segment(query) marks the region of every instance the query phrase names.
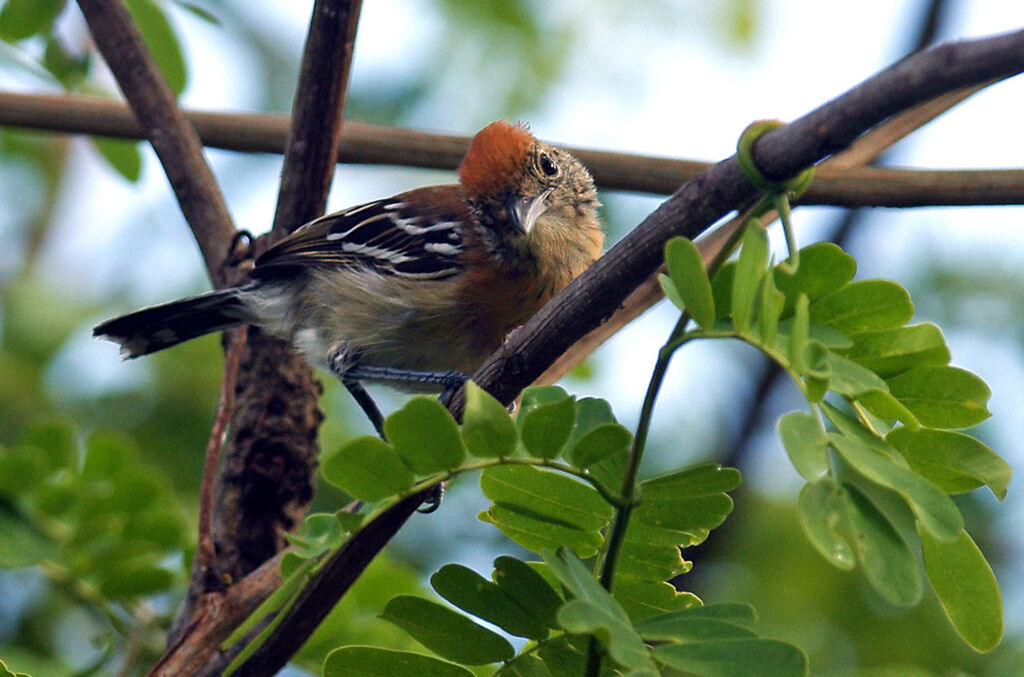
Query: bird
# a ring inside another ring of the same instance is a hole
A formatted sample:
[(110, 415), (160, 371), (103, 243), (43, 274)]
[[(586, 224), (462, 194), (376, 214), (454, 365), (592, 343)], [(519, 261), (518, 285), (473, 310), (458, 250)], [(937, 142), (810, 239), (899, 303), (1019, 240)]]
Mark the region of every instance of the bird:
[(93, 335), (119, 343), (124, 360), (146, 355), (202, 335), (248, 324), (287, 341), (311, 364), (334, 373), (358, 399), (362, 382), (382, 383), (404, 391), (435, 391), (460, 385), (500, 345), (510, 330), (523, 323), (600, 256), (603, 242), (597, 191), (589, 171), (571, 154), (536, 139), (525, 124), (496, 121), (476, 133), (458, 169), (458, 184), (422, 187), (341, 210), (306, 223), (258, 256), (244, 284), (156, 305), (105, 321), (94, 328)]

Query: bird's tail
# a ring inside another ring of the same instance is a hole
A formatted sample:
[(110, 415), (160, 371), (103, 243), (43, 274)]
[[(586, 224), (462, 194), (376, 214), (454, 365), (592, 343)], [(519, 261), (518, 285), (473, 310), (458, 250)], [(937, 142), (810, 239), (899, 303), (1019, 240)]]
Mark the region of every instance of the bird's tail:
[(251, 322), (255, 319), (244, 300), (245, 288), (231, 288), (207, 293), (145, 308), (104, 322), (93, 329), (94, 336), (108, 339), (121, 345), (121, 358), (129, 359), (155, 352), (212, 332), (225, 330)]

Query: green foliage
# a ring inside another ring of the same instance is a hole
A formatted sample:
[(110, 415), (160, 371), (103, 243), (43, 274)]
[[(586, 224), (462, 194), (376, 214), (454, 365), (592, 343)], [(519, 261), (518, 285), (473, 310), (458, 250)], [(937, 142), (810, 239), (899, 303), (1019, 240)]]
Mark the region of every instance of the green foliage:
[(140, 461), (132, 440), (122, 434), (104, 430), (93, 433), (81, 444), (72, 428), (58, 421), (39, 421), (28, 427), (17, 444), (0, 450), (0, 554), (0, 566), (10, 569), (33, 567), (44, 574), (49, 584), (79, 605), (96, 612), (97, 628), (109, 649), (98, 658), (97, 669), (111, 657), (115, 632), (125, 640), (135, 633), (143, 633), (164, 621), (151, 613), (135, 614), (151, 596), (165, 594), (182, 581), (182, 570), (168, 567), (167, 561), (186, 548), (185, 521), (166, 478)]
[(0, 38), (8, 42), (17, 42), (39, 34), (50, 32), (54, 21), (63, 10), (66, 4), (66, 0), (7, 0), (0, 9)]
[(177, 576), (160, 563), (162, 559), (185, 546), (184, 521), (165, 479), (140, 463), (132, 441), (121, 435), (100, 430), (87, 438), (82, 458), (69, 428), (59, 423), (38, 423), (27, 431), (19, 445), (0, 450), (0, 496), (3, 505), (2, 518), (6, 528), (0, 530), (0, 564), (9, 568), (41, 564), (67, 579), (96, 586), (108, 597), (130, 601), (138, 597), (167, 590)]
[[(832, 565), (845, 570), (860, 564), (869, 583), (884, 599), (899, 607), (918, 603), (924, 590), (915, 548), (900, 531), (902, 505), (913, 515), (929, 579), (956, 631), (977, 651), (994, 648), (1001, 634), (1002, 615), (997, 586), (986, 561), (964, 530), (960, 511), (948, 495), (987, 485), (1001, 499), (1011, 476), (1009, 466), (976, 438), (951, 430), (973, 426), (988, 417), (989, 388), (976, 375), (948, 364), (950, 355), (940, 330), (931, 324), (908, 325), (914, 308), (903, 287), (889, 280), (853, 280), (855, 262), (833, 244), (816, 244), (801, 251), (801, 267), (793, 274), (768, 265), (761, 229), (750, 228), (737, 262), (724, 267), (710, 283), (716, 300), (731, 298), (730, 310), (711, 328), (702, 323), (675, 341), (679, 345), (696, 338), (738, 338), (762, 350), (789, 373), (807, 399), (811, 413), (789, 413), (779, 421), (780, 438), (796, 468), (808, 482), (799, 496), (800, 522), (810, 542)], [(684, 271), (678, 266), (662, 284), (670, 291), (703, 286), (704, 280), (676, 279), (676, 275), (702, 276), (704, 271), (691, 267)]]
[[(323, 670), (348, 675), (363, 660), (398, 674), (456, 674), (453, 662), (465, 665), (503, 664), (498, 674), (580, 675), (590, 655), (607, 655), (607, 667), (654, 676), (663, 665), (702, 664), (699, 674), (727, 674), (736, 660), (746, 666), (769, 659), (785, 674), (802, 675), (807, 668), (789, 670), (767, 653), (782, 643), (764, 643), (751, 629), (753, 613), (735, 605), (677, 620), (674, 615), (700, 609), (701, 600), (666, 583), (691, 569), (679, 550), (703, 542), (734, 506), (726, 493), (740, 484), (739, 472), (708, 463), (640, 481), (633, 492), (642, 496), (626, 526), (612, 520), (623, 507), (624, 468), (634, 461), (632, 434), (615, 421), (607, 402), (589, 398), (577, 400), (557, 387), (527, 389), (516, 421), (488, 394), (469, 383), (464, 424), (458, 426), (432, 398), (414, 398), (384, 422), (390, 444), (374, 438), (356, 438), (325, 458), (322, 468), (325, 478), (360, 499), (379, 502), (374, 515), (394, 501), (461, 472), (480, 470), (480, 486), (492, 505), (479, 516), (518, 544), (543, 556), (543, 562), (527, 562), (508, 556), (496, 558), (490, 580), (461, 564), (446, 564), (430, 578), (431, 586), (452, 607), (409, 594), (391, 597), (380, 615), (445, 661), (418, 654), (365, 647), (345, 647), (329, 654)], [(342, 514), (309, 516), (302, 534), (292, 540), (300, 549), (281, 564), (286, 585), (253, 618), (286, 608), (316, 567), (317, 554), (343, 548), (349, 536), (363, 526), (351, 515), (349, 525), (338, 524)], [(582, 559), (597, 557), (596, 563), (613, 557), (620, 565), (610, 593)], [(650, 642), (691, 644), (692, 657), (667, 651), (662, 659)], [(749, 639), (741, 648), (753, 657), (745, 663), (721, 643)], [(483, 620), (510, 636), (529, 640), (517, 655), (507, 637), (478, 623)], [(658, 620), (646, 638), (634, 624)], [(622, 544), (613, 554), (609, 547), (617, 528)], [(803, 654), (791, 645), (789, 657)]]

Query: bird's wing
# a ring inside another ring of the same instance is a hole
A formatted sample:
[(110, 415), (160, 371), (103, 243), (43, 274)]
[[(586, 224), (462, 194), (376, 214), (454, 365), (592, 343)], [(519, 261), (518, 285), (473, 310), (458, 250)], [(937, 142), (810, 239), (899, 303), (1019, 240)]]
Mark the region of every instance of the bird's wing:
[(463, 233), (472, 218), (457, 186), (441, 186), (421, 189), (360, 205), (316, 219), (302, 226), (272, 247), (256, 260), (253, 276), (264, 279), (293, 274), (296, 268), (369, 268), (383, 274), (414, 278), (440, 279), (462, 271)]

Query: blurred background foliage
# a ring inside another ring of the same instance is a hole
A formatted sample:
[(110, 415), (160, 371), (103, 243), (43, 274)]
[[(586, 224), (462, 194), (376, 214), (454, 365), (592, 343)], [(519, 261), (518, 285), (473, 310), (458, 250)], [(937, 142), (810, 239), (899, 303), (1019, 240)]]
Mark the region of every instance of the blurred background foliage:
[[(11, 668), (39, 675), (136, 674), (159, 652), (161, 631), (179, 601), (191, 555), (199, 474), (222, 367), (219, 341), (211, 336), (131, 364), (118, 363), (112, 347), (90, 341), (90, 326), (115, 313), (203, 289), (207, 284), (192, 242), (151, 152), (141, 144), (2, 129), (0, 137), (0, 487), (0, 590), (0, 654)], [(762, 113), (763, 101), (741, 111), (700, 74), (703, 62), (732, 64), (740, 70), (770, 54), (780, 34), (804, 38), (798, 27), (779, 28), (781, 10), (759, 0), (679, 1), (390, 0), (365, 4), (346, 115), (353, 119), (469, 133), (495, 118), (530, 120), (540, 136), (585, 145), (717, 159), (730, 153), (729, 138)], [(794, 642), (809, 651), (814, 675), (1024, 675), (1020, 556), (1020, 502), (1012, 497), (998, 512), (986, 495), (960, 497), (969, 527), (996, 568), (1007, 602), (1007, 635), (1000, 649), (981, 657), (957, 640), (933, 598), (908, 612), (891, 609), (858, 578), (830, 568), (810, 547), (796, 525), (795, 478), (774, 435), (775, 419), (795, 404), (787, 385), (762, 376), (767, 367), (738, 345), (683, 354), (673, 368), (650, 445), (650, 472), (691, 459), (727, 461), (745, 472), (734, 515), (698, 552), (684, 584), (709, 601), (746, 601), (760, 610), (762, 634)], [(996, 420), (981, 429), (986, 442), (1020, 468), (1019, 421), (1024, 299), (1018, 231), (1002, 230), (1013, 243), (979, 240), (976, 215), (984, 211), (1020, 226), (1017, 210), (921, 210), (902, 226), (904, 235), (882, 240), (898, 217), (890, 211), (865, 215), (844, 245), (871, 275), (896, 276), (918, 302), (917, 320), (935, 320), (946, 330), (957, 362), (977, 371), (993, 385)], [(286, 113), (290, 108), (310, 3), (192, 0), (131, 0), (127, 2), (184, 105)], [(311, 641), (291, 671), (314, 670), (326, 649), (346, 642), (398, 646), (409, 640), (374, 616), (390, 594), (415, 591), (442, 562), (459, 560), (486, 574), (493, 556), (516, 549), (474, 518), (485, 503), (474, 485), (454, 485), (438, 516), (417, 516)], [(0, 7), (0, 89), (117, 95), (74, 3), (62, 0), (6, 0)], [(569, 390), (611, 398), (621, 421), (634, 419), (655, 351), (674, 319), (656, 309), (597, 353), (567, 384)], [(270, 225), (281, 158), (209, 152), (239, 225), (259, 232)], [(330, 201), (333, 209), (422, 184), (453, 180), (450, 173), (379, 167), (340, 167)], [(926, 2), (866, 4), (882, 28), (853, 68), (852, 84), (897, 57)], [(323, 448), (369, 429), (331, 379), (325, 378)], [(138, 529), (116, 515), (134, 500), (115, 481), (127, 476), (152, 495), (147, 505), (166, 527), (160, 542), (135, 541)], [(603, 193), (610, 242), (616, 240), (658, 203), (654, 197)], [(687, 118), (690, 99), (738, 120), (724, 139), (667, 123)], [(839, 210), (808, 209), (796, 215), (806, 242), (829, 235)], [(948, 13), (939, 38), (955, 37), (977, 3), (962, 1)], [(839, 86), (781, 95), (800, 111), (844, 89)], [(345, 497), (325, 486), (313, 509), (337, 509)], [(795, 3), (812, 28), (832, 32), (810, 3)], [(662, 127), (636, 111), (638, 101), (660, 108)], [(688, 101), (666, 106), (652, 90), (672, 90)], [(118, 556), (97, 551), (101, 544), (123, 549)], [(920, 239), (940, 227), (950, 237)], [(118, 575), (99, 575), (116, 559)], [(382, 392), (389, 407), (402, 399)]]

